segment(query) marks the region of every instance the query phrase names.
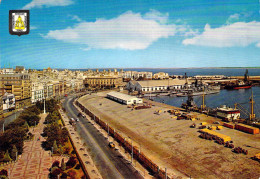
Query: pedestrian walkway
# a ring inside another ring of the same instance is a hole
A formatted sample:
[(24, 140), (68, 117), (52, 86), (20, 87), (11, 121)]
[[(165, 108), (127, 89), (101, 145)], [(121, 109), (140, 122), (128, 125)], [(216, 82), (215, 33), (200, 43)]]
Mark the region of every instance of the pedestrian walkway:
[(72, 140), (73, 140), (75, 148), (77, 151), (81, 159), (84, 163), (84, 165), (90, 178), (93, 179), (102, 179), (102, 177), (95, 165), (93, 160), (92, 159), (84, 144), (79, 135), (75, 130), (73, 126), (69, 123), (69, 119), (67, 115), (61, 110), (59, 110), (62, 118), (65, 124), (65, 126), (68, 130), (70, 134)]
[[(24, 144), (24, 149), (23, 153), (19, 158), (17, 162), (4, 166), (3, 168), (7, 170), (9, 174), (8, 175), (10, 179), (44, 179), (48, 178), (49, 170), (52, 164), (55, 160), (61, 161), (63, 157), (59, 156), (57, 156), (51, 157), (50, 152), (51, 151), (45, 151), (41, 146), (42, 142), (46, 140), (41, 136), (42, 130), (43, 132), (44, 125), (43, 123), (47, 115), (48, 114), (41, 114), (40, 117), (41, 118), (39, 124), (35, 128), (31, 128), (30, 131), (35, 136), (33, 141), (25, 141)], [(65, 158), (64, 157), (65, 161), (69, 159)]]

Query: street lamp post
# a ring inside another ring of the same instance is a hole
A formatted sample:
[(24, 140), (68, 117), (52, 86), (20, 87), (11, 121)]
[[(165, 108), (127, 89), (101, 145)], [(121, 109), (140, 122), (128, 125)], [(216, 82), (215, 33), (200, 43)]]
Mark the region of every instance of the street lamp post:
[(46, 114), (45, 101), (45, 97), (44, 100), (44, 114)]

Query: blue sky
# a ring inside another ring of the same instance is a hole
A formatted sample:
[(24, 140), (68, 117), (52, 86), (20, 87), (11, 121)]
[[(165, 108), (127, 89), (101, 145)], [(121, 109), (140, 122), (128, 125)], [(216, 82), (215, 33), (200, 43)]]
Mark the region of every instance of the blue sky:
[[(57, 0), (26, 0), (20, 1), (0, 0), (0, 49), (1, 67), (23, 65), (28, 68), (45, 68), (49, 66), (53, 68), (100, 68), (143, 67), (150, 68), (201, 67), (251, 67), (260, 66), (260, 5), (259, 0), (230, 1), (226, 0), (192, 0), (171, 0), (167, 1), (155, 0)], [(9, 35), (8, 26), (8, 12), (15, 9), (30, 9), (31, 27), (30, 35), (18, 36)]]

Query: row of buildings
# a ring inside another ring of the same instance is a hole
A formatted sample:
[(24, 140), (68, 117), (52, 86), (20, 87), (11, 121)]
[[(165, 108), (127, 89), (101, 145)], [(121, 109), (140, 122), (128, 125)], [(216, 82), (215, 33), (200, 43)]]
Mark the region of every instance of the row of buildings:
[(115, 69), (114, 71), (108, 70), (99, 71), (98, 69), (94, 71), (90, 70), (89, 70), (84, 73), (85, 76), (84, 83), (86, 87), (92, 87), (97, 88), (95, 87), (107, 88), (124, 86), (127, 84), (124, 82), (128, 82), (132, 80), (136, 80), (140, 81), (147, 80), (156, 80), (169, 79), (169, 74), (167, 73), (161, 72), (153, 74), (152, 72), (146, 72), (128, 71), (124, 71), (122, 70), (118, 71)]
[(83, 72), (77, 71), (72, 71), (66, 70), (60, 71), (49, 68), (40, 71), (38, 70), (27, 70), (23, 67), (19, 66), (14, 69), (10, 68), (5, 68), (0, 70), (0, 115), (7, 111), (22, 108), (38, 101), (42, 101), (44, 99), (56, 98), (61, 96), (72, 91), (78, 91), (84, 88), (83, 82), (84, 76)]

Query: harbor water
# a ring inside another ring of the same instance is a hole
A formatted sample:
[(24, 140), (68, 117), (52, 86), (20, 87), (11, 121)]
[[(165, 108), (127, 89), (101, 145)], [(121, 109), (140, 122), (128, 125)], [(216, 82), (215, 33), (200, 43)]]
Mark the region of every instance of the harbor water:
[[(225, 105), (229, 107), (234, 107), (234, 103), (239, 103), (245, 110), (241, 112), (242, 117), (247, 117), (245, 113), (245, 111), (251, 112), (250, 111), (250, 100), (252, 91), (253, 89), (253, 95), (255, 103), (254, 102), (254, 107), (255, 113), (258, 118), (260, 117), (260, 87), (253, 87), (250, 89), (228, 90), (220, 90), (220, 93), (206, 95), (205, 98), (205, 105), (211, 108), (216, 108), (222, 106), (220, 105)], [(187, 100), (187, 97), (166, 96), (159, 96), (157, 97), (151, 98), (155, 101), (163, 103), (174, 106), (181, 107), (181, 104)], [(194, 101), (198, 107), (202, 104), (202, 96), (194, 96)]]

